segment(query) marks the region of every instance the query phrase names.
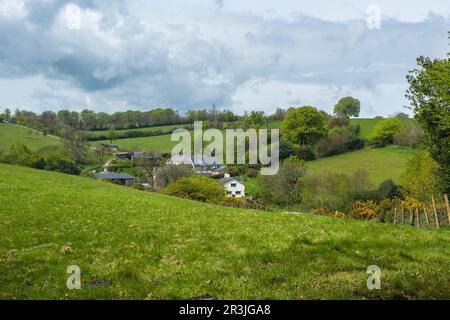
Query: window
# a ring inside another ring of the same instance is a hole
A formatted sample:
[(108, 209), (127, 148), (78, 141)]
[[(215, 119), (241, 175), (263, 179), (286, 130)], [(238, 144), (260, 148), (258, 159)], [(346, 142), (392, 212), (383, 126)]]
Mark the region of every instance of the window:
[(241, 191), (236, 191), (236, 195), (241, 195)]
[(238, 185), (235, 183), (231, 183), (231, 187), (236, 187)]
[(231, 195), (233, 193), (231, 191), (227, 191), (227, 195)]

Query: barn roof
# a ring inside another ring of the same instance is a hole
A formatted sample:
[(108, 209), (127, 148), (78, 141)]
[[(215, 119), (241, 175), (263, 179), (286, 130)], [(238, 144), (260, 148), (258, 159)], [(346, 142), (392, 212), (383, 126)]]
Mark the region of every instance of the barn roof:
[(100, 173), (95, 173), (94, 175), (96, 179), (113, 180), (125, 180), (134, 179), (134, 177), (127, 173), (106, 172), (105, 172), (98, 172)]

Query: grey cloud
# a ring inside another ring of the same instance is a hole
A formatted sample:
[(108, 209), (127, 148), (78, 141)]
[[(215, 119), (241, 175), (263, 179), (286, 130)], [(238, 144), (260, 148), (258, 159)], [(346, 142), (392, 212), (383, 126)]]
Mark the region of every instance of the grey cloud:
[[(446, 31), (450, 29), (449, 18), (431, 16), (421, 23), (407, 23), (394, 20), (383, 20), (381, 30), (368, 30), (363, 20), (332, 22), (304, 16), (288, 21), (281, 19), (265, 19), (249, 14), (237, 14), (216, 10), (213, 21), (210, 16), (183, 17), (184, 21), (153, 21), (152, 16), (143, 21), (130, 12), (125, 1), (104, 2), (91, 0), (65, 1), (29, 1), (26, 8), (28, 13), (24, 19), (0, 19), (0, 78), (40, 76), (55, 84), (53, 90), (43, 90), (32, 97), (41, 103), (62, 103), (65, 97), (55, 93), (45, 100), (45, 96), (65, 82), (64, 92), (73, 92), (75, 102), (83, 101), (82, 95), (92, 97), (95, 103), (107, 106), (131, 106), (144, 108), (159, 105), (170, 105), (182, 109), (193, 107), (226, 106), (246, 104), (242, 99), (232, 100), (237, 88), (250, 80), (257, 80), (249, 90), (256, 95), (264, 95), (257, 85), (267, 81), (278, 81), (282, 83), (323, 85), (335, 88), (335, 99), (339, 96), (343, 87), (374, 91), (382, 83), (402, 83), (406, 72), (413, 66), (418, 55), (442, 56), (447, 50)], [(75, 2), (82, 8), (99, 14), (98, 30), (91, 30), (86, 26), (73, 32), (57, 25), (58, 12), (69, 2)], [(217, 8), (223, 8), (224, 1), (213, 1)], [(290, 93), (292, 102), (298, 101), (296, 93)]]

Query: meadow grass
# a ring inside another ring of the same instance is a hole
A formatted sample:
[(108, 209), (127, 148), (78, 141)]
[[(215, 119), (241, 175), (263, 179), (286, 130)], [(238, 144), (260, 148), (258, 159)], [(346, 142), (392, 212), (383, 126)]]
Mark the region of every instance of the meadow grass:
[[(0, 164), (0, 299), (175, 299), (205, 296), (222, 299), (427, 299), (450, 298), (450, 229), (421, 230), (405, 225), (387, 225), (370, 222), (328, 217), (237, 209), (196, 202), (127, 188), (79, 177), (15, 166)], [(82, 289), (69, 291), (66, 286), (68, 265), (78, 265), (81, 269)], [(371, 265), (378, 265), (381, 269), (381, 290), (368, 290), (366, 268)]]
[(0, 124), (0, 150), (4, 150), (9, 148), (12, 144), (19, 143), (25, 144), (28, 148), (32, 150), (36, 150), (40, 149), (44, 147), (60, 145), (60, 141), (56, 138), (51, 136), (44, 137), (41, 133), (23, 127), (10, 124)]
[(391, 146), (383, 148), (368, 148), (333, 156), (306, 162), (310, 174), (327, 171), (339, 173), (351, 174), (361, 169), (367, 172), (372, 183), (377, 185), (386, 180), (391, 179), (398, 183), (401, 181), (401, 177), (404, 173), (407, 167), (407, 163), (414, 153), (413, 149), (405, 147)]

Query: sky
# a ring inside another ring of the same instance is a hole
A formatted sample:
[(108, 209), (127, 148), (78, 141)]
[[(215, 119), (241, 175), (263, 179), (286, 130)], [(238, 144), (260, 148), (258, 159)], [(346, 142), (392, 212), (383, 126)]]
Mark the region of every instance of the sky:
[(143, 0), (73, 0), (0, 0), (0, 108), (24, 108), (39, 113), (45, 110), (69, 109), (79, 111), (86, 108), (109, 113), (128, 110), (146, 110), (161, 106), (173, 107), (181, 112), (191, 109), (220, 108), (240, 113), (253, 110), (262, 110), (269, 114), (277, 108), (308, 105), (330, 112), (341, 97), (350, 95), (361, 100), (361, 117), (388, 116), (400, 111), (409, 113), (404, 95), (408, 86), (405, 76), (416, 64), (416, 58), (421, 55), (442, 59), (449, 50), (447, 34), (450, 29), (450, 5), (448, 0), (316, 0), (312, 1), (290, 0), (167, 0), (163, 1)]

